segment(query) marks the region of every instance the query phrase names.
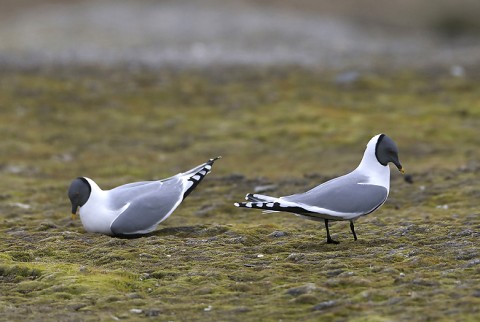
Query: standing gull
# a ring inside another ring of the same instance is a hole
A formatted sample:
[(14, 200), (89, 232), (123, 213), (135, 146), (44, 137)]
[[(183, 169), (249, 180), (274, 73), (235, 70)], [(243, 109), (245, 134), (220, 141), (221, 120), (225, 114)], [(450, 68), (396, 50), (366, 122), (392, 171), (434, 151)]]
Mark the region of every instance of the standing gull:
[(78, 207), (82, 223), (86, 231), (111, 235), (124, 236), (145, 234), (153, 231), (160, 222), (164, 221), (195, 188), (211, 170), (213, 163), (221, 157), (217, 157), (188, 171), (163, 180), (138, 182), (123, 185), (110, 190), (102, 190), (91, 178), (80, 177), (73, 180), (68, 191), (72, 207), (72, 218), (76, 214)]
[(327, 234), (327, 243), (339, 243), (332, 239), (329, 232), (328, 221), (349, 220), (354, 240), (358, 240), (354, 228), (354, 222), (358, 217), (366, 215), (376, 210), (386, 201), (390, 186), (390, 169), (387, 163), (392, 162), (400, 172), (405, 173), (398, 157), (398, 148), (394, 141), (383, 133), (373, 137), (368, 143), (362, 159), (357, 168), (349, 173), (326, 182), (306, 192), (277, 198), (258, 194), (247, 194), (246, 198), (247, 202), (235, 203), (236, 207), (263, 209), (267, 212), (276, 212), (280, 211), (293, 213), (298, 216), (317, 221), (324, 221)]

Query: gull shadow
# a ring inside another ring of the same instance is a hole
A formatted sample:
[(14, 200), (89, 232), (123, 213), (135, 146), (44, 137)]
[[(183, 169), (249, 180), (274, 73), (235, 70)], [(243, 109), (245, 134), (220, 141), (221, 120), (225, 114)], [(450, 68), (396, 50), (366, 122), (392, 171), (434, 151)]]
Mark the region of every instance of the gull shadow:
[(229, 228), (225, 226), (213, 225), (215, 226), (200, 225), (190, 226), (168, 227), (158, 230), (152, 232), (147, 234), (121, 235), (114, 236), (121, 239), (132, 239), (146, 237), (159, 236), (174, 236), (182, 238), (208, 237), (212, 237), (223, 233), (229, 230)]

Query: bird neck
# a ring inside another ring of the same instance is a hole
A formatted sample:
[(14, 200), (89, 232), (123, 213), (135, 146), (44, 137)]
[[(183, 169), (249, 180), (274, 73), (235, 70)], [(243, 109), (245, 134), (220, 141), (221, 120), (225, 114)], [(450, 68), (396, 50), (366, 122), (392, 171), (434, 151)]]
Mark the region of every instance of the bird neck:
[(385, 165), (380, 164), (376, 157), (375, 152), (376, 141), (371, 140), (368, 144), (361, 161), (356, 170), (367, 176), (369, 179), (369, 183), (384, 186), (388, 191), (390, 184), (390, 169), (388, 165), (384, 166)]
[(83, 207), (87, 206), (89, 204), (96, 203), (97, 200), (105, 198), (104, 197), (105, 193), (92, 179), (85, 177), (84, 177), (88, 182), (90, 184), (91, 192), (88, 200)]
[(84, 177), (84, 179), (86, 179), (90, 185), (92, 193), (95, 192), (97, 193), (101, 191), (103, 192), (103, 190), (91, 179), (87, 177)]
[(79, 212), (82, 223), (86, 231), (91, 232), (96, 232), (111, 235), (110, 226), (112, 222), (118, 215), (118, 213), (109, 209), (109, 204), (108, 191), (104, 191), (92, 180), (88, 178), (85, 178), (89, 183), (91, 187), (91, 193), (89, 198), (85, 204), (81, 207)]

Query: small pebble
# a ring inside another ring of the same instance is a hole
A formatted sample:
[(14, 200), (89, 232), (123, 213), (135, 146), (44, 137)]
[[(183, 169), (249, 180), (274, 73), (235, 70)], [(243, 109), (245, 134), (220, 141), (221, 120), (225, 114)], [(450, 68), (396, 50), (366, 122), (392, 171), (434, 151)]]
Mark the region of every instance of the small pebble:
[(291, 288), (286, 291), (286, 293), (292, 296), (299, 296), (301, 295), (310, 293), (316, 289), (316, 288), (315, 284), (311, 283), (308, 283), (308, 284), (298, 287)]
[(230, 312), (237, 314), (238, 313), (243, 313), (250, 312), (251, 310), (250, 308), (246, 307), (238, 307), (234, 309)]
[(141, 253), (139, 256), (139, 257), (146, 258), (152, 258), (153, 256), (149, 254), (145, 253)]
[(141, 296), (137, 293), (130, 293), (125, 296), (129, 299), (138, 299), (143, 297)]
[(339, 275), (345, 271), (341, 269), (335, 269), (337, 270), (333, 270), (326, 272), (326, 275), (329, 277), (333, 277)]
[(17, 202), (19, 203), (13, 203), (10, 205), (23, 209), (31, 209), (31, 205), (22, 203)]
[(151, 310), (146, 310), (145, 312), (145, 316), (149, 317), (153, 317), (158, 316), (161, 314), (161, 310), (155, 309), (149, 309)]
[(271, 237), (280, 238), (278, 237), (283, 237), (288, 235), (288, 233), (283, 231), (275, 231), (271, 233), (267, 236)]
[(333, 300), (328, 301), (322, 302), (313, 307), (313, 309), (314, 311), (323, 310), (334, 306), (337, 305), (337, 302)]
[(290, 253), (292, 254), (288, 255), (287, 260), (288, 260), (292, 261), (297, 262), (305, 258), (306, 257), (305, 254), (301, 253)]
[(404, 177), (404, 181), (410, 184), (413, 184), (414, 180), (413, 182), (413, 176), (409, 174), (406, 174)]
[(74, 304), (70, 306), (71, 309), (75, 311), (77, 311), (81, 309), (82, 308), (86, 307), (88, 305), (81, 303), (77, 304)]
[(132, 309), (131, 308), (130, 313), (139, 314), (143, 312), (143, 310), (141, 309)]

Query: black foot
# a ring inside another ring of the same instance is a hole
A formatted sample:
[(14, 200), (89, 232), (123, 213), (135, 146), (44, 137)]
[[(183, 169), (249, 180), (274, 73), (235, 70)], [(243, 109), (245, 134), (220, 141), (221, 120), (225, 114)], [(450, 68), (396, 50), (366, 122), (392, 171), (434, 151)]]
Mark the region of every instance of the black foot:
[(350, 226), (352, 233), (354, 237), (354, 240), (357, 241), (357, 237), (354, 229), (354, 225), (353, 221), (350, 221)]
[(327, 239), (327, 244), (339, 244), (339, 242), (330, 238), (331, 239)]
[(328, 221), (326, 218), (324, 221), (327, 234), (327, 244), (339, 244), (339, 242), (332, 239), (329, 232)]

